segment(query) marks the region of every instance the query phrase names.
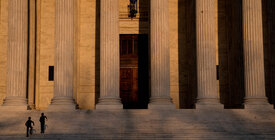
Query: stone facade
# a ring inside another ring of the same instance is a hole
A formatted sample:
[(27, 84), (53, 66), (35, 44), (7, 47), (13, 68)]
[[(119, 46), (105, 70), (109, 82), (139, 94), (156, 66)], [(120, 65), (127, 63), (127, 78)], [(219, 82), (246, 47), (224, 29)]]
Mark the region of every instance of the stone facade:
[[(261, 45), (255, 45), (257, 50), (263, 51), (264, 55), (259, 56), (251, 55), (243, 50), (248, 44), (244, 42), (248, 35), (244, 34), (243, 27), (247, 27), (247, 23), (243, 23), (243, 19), (252, 20), (251, 28), (259, 25), (253, 24), (254, 19), (248, 19), (251, 12), (245, 10), (246, 6), (250, 4), (255, 6), (255, 2), (260, 0), (238, 0), (166, 0), (151, 0), (151, 6), (149, 0), (138, 0), (137, 8), (138, 12), (135, 18), (129, 18), (129, 0), (118, 0), (118, 30), (115, 34), (148, 34), (151, 47), (150, 53), (159, 52), (164, 52), (165, 58), (162, 54), (151, 59), (150, 63), (157, 64), (158, 57), (164, 60), (166, 65), (158, 65), (166, 68), (166, 70), (156, 68), (150, 71), (162, 76), (154, 79), (156, 83), (161, 79), (170, 79), (160, 85), (170, 85), (163, 87), (162, 93), (150, 93), (155, 96), (171, 98), (176, 108), (196, 108), (197, 97), (210, 101), (217, 100), (227, 108), (243, 108), (244, 100), (250, 94), (246, 90), (250, 86), (246, 79), (246, 73), (256, 67), (249, 67), (245, 56), (250, 56), (252, 61), (259, 58), (263, 59), (264, 67), (260, 65), (262, 73), (257, 75), (262, 79), (260, 87), (262, 93), (256, 93), (267, 98), (270, 104), (275, 104), (275, 55), (275, 42), (273, 37), (275, 33), (274, 10), (275, 4), (274, 0), (262, 0), (262, 6), (258, 5), (252, 12), (257, 11), (262, 17), (257, 16), (257, 24), (263, 23), (263, 35), (249, 27), (251, 32), (263, 41), (255, 40)], [(101, 0), (70, 0), (73, 4), (73, 16), (73, 37), (71, 41), (73, 49), (71, 75), (70, 79), (72, 84), (72, 95), (78, 109), (95, 109), (101, 96), (102, 71), (102, 55), (100, 49), (103, 43), (99, 36), (108, 31), (102, 32)], [(54, 81), (49, 81), (49, 66), (56, 66), (56, 45), (58, 29), (56, 19), (57, 14), (56, 7), (56, 1), (62, 0), (29, 0), (29, 14), (28, 61), (27, 87), (27, 94), (28, 104), (32, 109), (47, 110), (56, 92)], [(9, 34), (9, 8), (10, 0), (0, 0), (0, 105), (8, 94), (7, 85)], [(159, 49), (158, 46), (163, 46), (164, 50), (152, 50), (152, 46), (156, 43), (161, 44), (153, 48)], [(166, 27), (167, 33), (164, 35), (160, 27)], [(169, 44), (169, 52), (164, 48), (168, 46), (161, 43)], [(215, 65), (218, 65), (219, 71), (217, 75)], [(167, 10), (156, 10), (161, 7)], [(161, 14), (166, 18), (159, 19)], [(154, 33), (160, 36), (154, 38)], [(255, 81), (251, 80), (253, 87)], [(156, 91), (151, 87), (151, 92)], [(209, 78), (206, 76), (211, 76), (211, 83)], [(157, 27), (159, 22), (161, 26)]]

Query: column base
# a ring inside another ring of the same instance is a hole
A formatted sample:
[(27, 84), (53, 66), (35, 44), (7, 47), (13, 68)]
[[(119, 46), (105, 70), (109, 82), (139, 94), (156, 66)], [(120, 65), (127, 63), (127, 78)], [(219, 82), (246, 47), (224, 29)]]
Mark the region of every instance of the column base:
[(27, 99), (23, 97), (6, 97), (4, 100), (3, 104), (0, 108), (1, 111), (24, 111), (28, 110)]
[(48, 108), (48, 111), (75, 111), (76, 109), (76, 105), (74, 101), (74, 99), (67, 97), (54, 97), (51, 102), (51, 103)]
[(172, 103), (172, 99), (170, 98), (152, 98), (151, 97), (150, 102), (148, 105), (148, 109), (159, 110), (171, 110), (176, 109), (176, 106)]
[(123, 109), (123, 105), (120, 100), (120, 98), (101, 98), (100, 97), (99, 102), (96, 106), (96, 109), (99, 110), (119, 110)]
[(210, 98), (206, 99), (198, 99), (197, 103), (196, 104), (196, 109), (224, 109), (224, 105), (220, 103), (218, 99), (216, 98)]
[(273, 105), (268, 103), (267, 98), (245, 98), (244, 109), (253, 110), (273, 110), (274, 108), (274, 106)]

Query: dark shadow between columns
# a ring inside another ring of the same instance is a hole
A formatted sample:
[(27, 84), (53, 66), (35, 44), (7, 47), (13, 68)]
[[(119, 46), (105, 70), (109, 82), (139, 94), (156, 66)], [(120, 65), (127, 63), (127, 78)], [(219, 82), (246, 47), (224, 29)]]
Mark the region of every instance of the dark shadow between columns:
[(197, 81), (196, 66), (196, 21), (195, 0), (179, 0), (178, 3), (178, 46), (179, 80), (179, 92), (180, 104), (180, 108), (190, 109), (191, 108), (195, 108), (195, 104), (197, 95), (197, 84), (196, 79)]
[[(139, 5), (138, 12), (140, 14), (139, 19), (139, 35), (140, 33), (139, 39), (141, 40), (141, 44), (139, 45), (146, 46), (147, 46), (147, 50), (145, 50), (146, 48), (141, 47), (137, 47), (139, 48), (138, 53), (139, 51), (139, 71), (139, 81), (138, 79), (139, 88), (141, 88), (141, 91), (145, 91), (146, 93), (139, 93), (139, 96), (141, 97), (140, 105), (141, 103), (143, 107), (141, 108), (148, 108), (148, 105), (150, 97), (150, 86), (151, 88), (150, 81), (150, 25), (149, 21), (150, 17), (150, 1), (146, 0), (138, 0)], [(146, 44), (142, 44), (144, 43), (148, 43)], [(142, 96), (140, 96), (142, 94), (144, 95)], [(140, 68), (144, 68), (142, 69), (140, 69)]]
[(100, 96), (100, 0), (96, 0), (96, 22), (95, 35), (96, 33), (95, 40), (95, 104), (99, 103), (98, 102), (98, 100)]
[(242, 25), (242, 0), (218, 0), (218, 36), (219, 42), (218, 40), (219, 49), (218, 54), (219, 52), (219, 69), (220, 93), (221, 103), (223, 103), (225, 108), (243, 108), (243, 99), (245, 95), (244, 84), (244, 75), (243, 52), (243, 35), (242, 30), (243, 32)]
[(264, 51), (264, 57), (265, 77), (265, 83), (266, 95), (270, 104), (275, 104), (275, 54), (275, 37), (274, 39), (275, 33), (275, 10), (274, 12), (275, 6), (275, 1), (273, 0), (262, 0), (262, 8), (263, 14), (262, 12), (263, 18), (263, 31)]

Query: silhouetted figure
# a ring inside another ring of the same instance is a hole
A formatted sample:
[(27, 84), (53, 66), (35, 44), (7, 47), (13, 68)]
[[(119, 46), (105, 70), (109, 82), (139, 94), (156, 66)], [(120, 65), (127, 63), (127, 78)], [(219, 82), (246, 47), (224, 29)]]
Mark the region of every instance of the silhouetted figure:
[(35, 125), (33, 121), (32, 122), (31, 117), (28, 117), (28, 119), (25, 124), (27, 128), (27, 133), (26, 137), (30, 136), (29, 135), (29, 131), (32, 136), (32, 128), (33, 130), (32, 123), (34, 127), (34, 125)]
[(41, 116), (39, 122), (40, 120), (41, 128), (41, 133), (44, 133), (45, 129), (45, 118), (47, 121), (47, 117), (43, 115), (45, 114), (43, 113), (41, 113)]

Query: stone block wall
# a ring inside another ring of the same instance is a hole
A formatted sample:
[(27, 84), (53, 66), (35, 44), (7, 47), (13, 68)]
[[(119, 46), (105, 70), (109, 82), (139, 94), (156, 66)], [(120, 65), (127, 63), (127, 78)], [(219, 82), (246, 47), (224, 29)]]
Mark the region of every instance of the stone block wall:
[(8, 37), (8, 0), (0, 0), (0, 43), (1, 41), (0, 46), (0, 104), (2, 104), (4, 99), (6, 95), (6, 81), (7, 63), (7, 55)]
[(174, 104), (175, 104), (177, 108), (180, 108), (180, 100), (179, 95), (180, 97), (179, 78), (179, 51), (178, 51), (180, 46), (179, 45), (178, 41), (179, 39), (179, 20), (178, 16), (179, 14), (179, 10), (180, 10), (178, 6), (179, 2), (178, 0), (169, 0), (169, 35), (170, 55), (170, 95)]
[(54, 82), (48, 80), (49, 72), (49, 66), (54, 66), (54, 59), (55, 37), (55, 0), (38, 0), (37, 3), (37, 26), (36, 33), (37, 31), (36, 52), (36, 77), (35, 106), (36, 109), (47, 109), (47, 108), (50, 103), (53, 96), (54, 84)]
[(77, 103), (81, 109), (94, 109), (95, 107), (96, 81), (95, 83), (96, 75), (96, 41), (97, 37), (95, 32), (100, 30), (98, 29), (97, 28), (96, 10), (97, 2), (99, 1), (93, 0), (80, 0), (79, 2), (78, 13), (78, 40), (78, 46), (74, 46), (78, 49), (74, 52), (77, 57), (78, 58), (74, 61), (77, 61), (77, 73), (75, 76), (77, 80), (76, 79), (77, 87), (76, 85), (77, 95), (76, 99)]

